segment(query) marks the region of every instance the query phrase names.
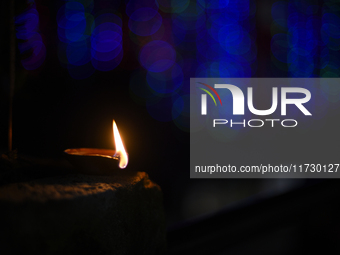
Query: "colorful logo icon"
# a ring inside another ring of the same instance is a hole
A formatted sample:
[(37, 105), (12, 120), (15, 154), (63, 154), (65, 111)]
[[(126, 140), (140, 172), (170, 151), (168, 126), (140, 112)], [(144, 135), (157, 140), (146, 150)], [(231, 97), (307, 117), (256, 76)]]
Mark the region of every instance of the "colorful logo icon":
[[(222, 102), (220, 97), (215, 89), (209, 85), (201, 82), (196, 82), (203, 85), (210, 89), (217, 97), (218, 98), (221, 105), (222, 105)], [(207, 90), (203, 88), (198, 88), (200, 89), (208, 94), (213, 100), (216, 106), (217, 106), (216, 100), (215, 99), (213, 95)]]

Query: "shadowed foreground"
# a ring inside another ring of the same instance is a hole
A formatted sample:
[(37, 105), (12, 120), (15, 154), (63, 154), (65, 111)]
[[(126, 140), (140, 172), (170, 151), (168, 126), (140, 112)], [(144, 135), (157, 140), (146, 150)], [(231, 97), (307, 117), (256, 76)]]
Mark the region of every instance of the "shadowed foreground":
[(159, 186), (151, 182), (147, 174), (143, 172), (138, 172), (117, 176), (98, 176), (74, 175), (41, 179), (35, 181), (9, 184), (0, 188), (0, 208), (2, 213), (0, 235), (0, 254), (6, 254), (138, 254), (164, 254), (166, 245), (165, 234), (165, 223), (162, 196)]

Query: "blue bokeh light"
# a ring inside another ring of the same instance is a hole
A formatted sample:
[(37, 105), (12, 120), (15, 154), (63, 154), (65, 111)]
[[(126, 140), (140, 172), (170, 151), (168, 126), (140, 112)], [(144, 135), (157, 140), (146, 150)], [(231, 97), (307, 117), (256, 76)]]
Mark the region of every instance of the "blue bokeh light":
[(19, 15), (15, 17), (16, 33), (17, 39), (23, 40), (23, 42), (19, 42), (18, 47), (21, 54), (29, 52), (30, 55), (26, 58), (21, 60), (23, 67), (27, 70), (34, 70), (38, 68), (42, 65), (45, 60), (46, 56), (46, 48), (41, 35), (39, 32), (39, 14), (34, 3), (26, 11)]
[(153, 34), (156, 33), (161, 26), (162, 24), (162, 17), (158, 12), (157, 10), (150, 8), (141, 8), (137, 10), (130, 16), (130, 17), (128, 25), (131, 31), (136, 34), (140, 36), (148, 36)]
[(104, 71), (109, 71), (117, 67), (120, 63), (123, 57), (123, 52), (122, 39), (123, 35), (122, 30), (122, 21), (120, 17), (110, 12), (98, 14), (96, 18), (91, 14), (94, 8), (94, 4), (92, 0), (79, 0), (75, 1), (67, 1), (59, 10), (57, 14), (58, 34), (60, 42), (58, 54), (61, 64), (68, 69), (70, 75), (76, 79), (84, 79), (93, 74), (95, 70)]
[[(288, 2), (280, 1), (273, 4), (272, 11), (273, 23), (277, 25), (280, 30), (280, 32), (273, 35), (271, 42), (271, 50), (274, 57), (280, 62), (286, 64), (286, 70), (282, 71), (288, 71), (288, 75), (294, 77), (308, 77), (315, 76), (316, 70), (319, 66), (316, 62), (319, 49), (321, 42), (318, 31), (317, 31), (320, 27), (320, 20), (315, 14), (318, 6), (312, 2), (308, 3), (307, 1), (292, 1)], [(284, 67), (284, 65), (276, 64), (276, 66)]]
[(273, 3), (271, 11), (272, 19), (273, 17), (273, 22), (280, 26), (282, 29), (286, 29), (287, 27), (287, 19), (288, 7), (288, 3), (285, 1), (280, 1)]
[(209, 9), (222, 9), (227, 7), (229, 3), (229, 0), (198, 0), (198, 1), (204, 8)]
[(170, 44), (164, 41), (159, 40), (155, 40), (150, 42), (143, 47), (139, 55), (139, 60), (142, 66), (148, 70), (152, 72), (162, 72), (168, 69), (175, 63), (176, 57), (176, 52)]
[(152, 90), (159, 94), (171, 94), (178, 91), (183, 84), (183, 80), (184, 78), (183, 73), (181, 68), (178, 64), (174, 64), (173, 66), (166, 70), (162, 72), (153, 72), (149, 71), (146, 77), (148, 84)]
[(156, 0), (158, 5), (159, 9), (166, 13), (180, 13), (184, 11), (188, 6), (190, 2), (190, 0)]
[(59, 10), (57, 14), (58, 31), (58, 35), (60, 42), (58, 55), (59, 59), (63, 66), (67, 68), (70, 75), (75, 79), (84, 79), (93, 74), (94, 70), (91, 64), (91, 55), (90, 51), (91, 47), (90, 38), (92, 32), (94, 28), (94, 18), (90, 12), (93, 7), (92, 1), (67, 1)]
[(114, 14), (108, 13), (101, 15), (95, 19), (96, 27), (93, 32), (91, 36), (91, 53), (92, 57), (91, 61), (95, 69), (102, 71), (108, 71), (112, 70), (117, 67), (120, 63), (123, 57), (122, 36), (122, 22), (121, 18)]
[(157, 11), (158, 10), (158, 6), (155, 0), (142, 0), (144, 1), (136, 0), (129, 0), (126, 6), (126, 14), (130, 17), (136, 11), (142, 8), (151, 8)]
[(108, 71), (112, 70), (118, 66), (122, 60), (123, 58), (123, 51), (121, 47), (118, 55), (112, 59), (110, 60), (97, 60), (96, 58), (92, 57), (91, 61), (94, 68), (100, 71)]
[(87, 41), (80, 41), (82, 42), (69, 44), (66, 47), (66, 53), (67, 59), (69, 64), (77, 66), (80, 66), (85, 64), (89, 62), (91, 58), (91, 56), (89, 50), (89, 46)]

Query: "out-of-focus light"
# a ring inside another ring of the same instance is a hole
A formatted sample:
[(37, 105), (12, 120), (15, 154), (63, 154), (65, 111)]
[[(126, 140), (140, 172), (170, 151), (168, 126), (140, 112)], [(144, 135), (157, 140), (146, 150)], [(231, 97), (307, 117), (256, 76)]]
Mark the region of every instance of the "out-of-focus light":
[(171, 94), (178, 91), (181, 87), (183, 84), (183, 73), (181, 68), (178, 64), (174, 64), (173, 66), (166, 70), (162, 72), (153, 72), (149, 71), (146, 77), (148, 84), (152, 90), (156, 92), (156, 93), (167, 94)]
[(90, 12), (93, 10), (93, 1), (78, 1), (67, 1), (59, 10), (57, 14), (58, 31), (58, 35), (60, 42), (58, 53), (59, 59), (62, 65), (68, 69), (69, 75), (75, 79), (86, 79), (94, 73), (94, 69), (91, 64), (91, 54), (90, 50), (91, 48), (90, 37), (94, 27), (94, 19)]
[(114, 14), (107, 13), (100, 16), (95, 19), (96, 27), (93, 32), (91, 38), (91, 47), (92, 63), (95, 69), (102, 71), (108, 71), (112, 70), (117, 67), (120, 63), (123, 57), (122, 36), (123, 36), (122, 27), (122, 22), (121, 18)]
[(157, 2), (159, 9), (166, 13), (180, 13), (182, 12), (189, 6), (190, 0), (157, 0)]
[(139, 57), (140, 62), (143, 67), (152, 72), (162, 72), (166, 70), (172, 66), (175, 62), (176, 57), (176, 53), (172, 46), (168, 43), (160, 40), (155, 40), (157, 41), (152, 41), (144, 46), (141, 51)]
[(130, 17), (133, 13), (139, 9), (144, 8), (151, 8), (155, 10), (158, 10), (158, 6), (155, 0), (142, 0), (144, 1), (136, 0), (129, 0), (126, 6), (126, 14)]
[(130, 18), (128, 24), (129, 27), (132, 32), (140, 36), (149, 36), (157, 32), (160, 27), (161, 27), (162, 23), (162, 17), (158, 12), (157, 10), (150, 8), (141, 8), (137, 10), (130, 16)]
[(34, 70), (40, 67), (43, 63), (46, 57), (46, 48), (42, 38), (39, 32), (39, 14), (36, 9), (36, 5), (33, 3), (30, 8), (15, 18), (16, 28), (16, 37), (21, 40), (24, 40), (24, 42), (19, 42), (18, 47), (20, 52), (23, 53), (30, 52), (30, 55), (26, 58), (21, 60), (23, 67), (27, 70)]
[[(189, 131), (189, 107), (190, 77), (250, 77), (254, 72), (254, 62), (256, 61), (257, 49), (255, 41), (255, 24), (252, 20), (256, 11), (255, 4), (248, 0), (202, 0), (196, 1), (156, 0), (156, 7), (153, 1), (141, 1), (131, 0), (127, 3), (126, 12), (129, 17), (130, 36), (136, 44), (141, 46), (138, 56), (139, 61), (146, 73), (140, 72), (131, 76), (130, 87), (131, 95), (139, 102), (146, 103), (149, 114), (154, 118), (160, 121), (173, 121), (181, 130)], [(163, 15), (162, 24), (163, 33), (154, 32), (161, 20), (157, 18), (147, 30), (144, 25), (163, 12), (171, 14), (170, 23)], [(147, 83), (139, 81), (137, 86), (138, 77), (142, 80), (146, 79)]]

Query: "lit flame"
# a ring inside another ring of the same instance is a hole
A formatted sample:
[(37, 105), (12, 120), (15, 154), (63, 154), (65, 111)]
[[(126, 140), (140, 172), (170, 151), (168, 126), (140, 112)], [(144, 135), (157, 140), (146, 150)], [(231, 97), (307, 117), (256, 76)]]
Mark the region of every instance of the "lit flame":
[(114, 120), (113, 121), (113, 131), (115, 147), (116, 153), (115, 151), (114, 157), (118, 157), (119, 159), (119, 167), (122, 169), (126, 167), (128, 163), (128, 156), (125, 149), (120, 135), (116, 124)]

